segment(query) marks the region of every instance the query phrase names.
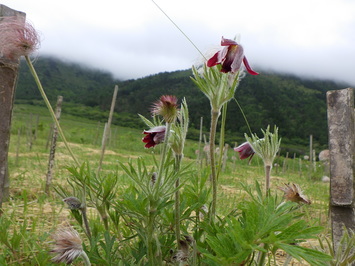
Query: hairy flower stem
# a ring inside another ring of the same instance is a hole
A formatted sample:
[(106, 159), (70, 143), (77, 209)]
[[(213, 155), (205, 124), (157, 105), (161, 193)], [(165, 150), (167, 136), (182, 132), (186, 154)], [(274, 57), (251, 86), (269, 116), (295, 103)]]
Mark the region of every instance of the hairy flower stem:
[[(257, 265), (259, 266), (263, 266), (265, 265), (265, 261), (267, 253), (268, 252), (264, 252), (260, 251), (259, 256), (259, 260)], [(263, 247), (264, 249), (268, 250), (268, 244), (264, 244)]]
[[(155, 265), (159, 266), (162, 265), (161, 257), (160, 255), (161, 253), (159, 249), (160, 247), (156, 244), (155, 237), (154, 238), (155, 231), (154, 227), (156, 214), (156, 207), (154, 206), (150, 206), (147, 223), (147, 243), (148, 257), (149, 265)], [(154, 251), (154, 247), (155, 245), (157, 249), (155, 253)]]
[(147, 227), (147, 243), (148, 257), (149, 265), (154, 265), (155, 263), (154, 249), (153, 248), (154, 243), (153, 239), (154, 229), (154, 220), (153, 216), (150, 211), (149, 213)]
[(211, 121), (210, 134), (210, 138), (209, 143), (210, 141), (210, 154), (211, 166), (212, 186), (212, 197), (211, 212), (210, 217), (212, 222), (214, 219), (216, 214), (217, 196), (217, 175), (216, 171), (215, 152), (215, 145), (216, 131), (218, 119), (220, 112), (217, 110), (212, 109), (211, 112)]
[(40, 81), (38, 76), (29, 57), (30, 56), (25, 56), (26, 61), (29, 67), (30, 71), (34, 78), (40, 92), (49, 111), (57, 127), (59, 133), (63, 141), (71, 156), (77, 165), (77, 166), (81, 167), (79, 162), (72, 151), (65, 137), (58, 120), (57, 121), (56, 116), (46, 95)]
[(85, 228), (86, 233), (88, 238), (91, 239), (91, 231), (89, 225), (87, 216), (86, 207), (82, 207), (84, 208), (81, 208), (82, 215)]
[(162, 149), (159, 168), (157, 177), (156, 186), (154, 186), (155, 190), (154, 196), (156, 197), (159, 191), (160, 186), (161, 184), (165, 159), (167, 151), (169, 138), (170, 136), (171, 124), (167, 122), (166, 123), (166, 128), (163, 146)]
[(97, 205), (97, 209), (104, 224), (105, 230), (108, 231), (109, 231), (108, 215), (106, 210), (105, 203), (102, 204), (98, 206)]
[(223, 104), (222, 111), (221, 127), (220, 132), (220, 139), (219, 148), (220, 152), (219, 153), (218, 164), (217, 181), (222, 167), (222, 160), (224, 148), (224, 147), (225, 127), (227, 114), (227, 102)]
[(265, 165), (265, 183), (266, 195), (270, 194), (269, 193), (270, 185), (270, 179), (271, 169), (271, 165)]
[[(180, 248), (180, 237), (181, 239), (180, 230), (180, 193), (179, 188), (180, 184), (180, 180), (178, 177), (175, 184), (176, 191), (175, 194), (175, 232), (178, 249)], [(180, 169), (181, 162), (182, 158), (182, 155), (175, 155), (175, 170), (177, 173)]]
[(87, 255), (85, 251), (82, 251), (82, 253), (80, 255), (84, 262), (84, 265), (87, 266), (91, 266), (91, 263), (88, 256)]

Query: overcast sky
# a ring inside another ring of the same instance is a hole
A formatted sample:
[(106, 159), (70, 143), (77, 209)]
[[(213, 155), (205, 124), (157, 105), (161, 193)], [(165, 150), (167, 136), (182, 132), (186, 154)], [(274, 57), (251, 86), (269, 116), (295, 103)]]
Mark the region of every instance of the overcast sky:
[[(253, 68), (262, 74), (262, 70), (272, 70), (310, 77), (344, 81), (355, 87), (355, 0), (248, 0), (154, 0), (203, 53), (219, 47), (222, 36), (232, 39), (238, 34), (246, 55)], [(0, 0), (1, 4), (26, 13), (28, 19), (39, 32), (41, 37), (41, 46), (37, 55), (53, 55), (63, 59), (111, 72), (116, 78), (125, 79), (139, 78), (156, 73), (190, 68), (200, 57), (199, 52), (151, 0), (102, 0), (98, 1), (70, 0)]]

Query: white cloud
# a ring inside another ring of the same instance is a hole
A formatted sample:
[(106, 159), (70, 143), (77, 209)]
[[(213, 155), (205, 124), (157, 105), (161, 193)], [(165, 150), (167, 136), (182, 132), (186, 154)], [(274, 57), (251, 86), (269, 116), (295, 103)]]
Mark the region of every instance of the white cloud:
[[(251, 64), (262, 68), (337, 80), (343, 80), (355, 85), (355, 50), (354, 46), (355, 36), (355, 0), (303, 0), (295, 1), (273, 0), (266, 1), (262, 0), (249, 1), (233, 0), (208, 1), (202, 0), (154, 0), (166, 13), (203, 52), (211, 47), (219, 45), (221, 36), (232, 38), (239, 33), (247, 56)], [(165, 71), (170, 71), (189, 68), (199, 56), (198, 51), (154, 4), (151, 0), (114, 1), (102, 0), (94, 5), (82, 0), (71, 1), (67, 0), (57, 1), (38, 0), (29, 2), (28, 0), (3, 0), (2, 3), (10, 7), (27, 13), (27, 17), (42, 34), (43, 38), (40, 54), (50, 54), (110, 71), (117, 77), (134, 78)]]

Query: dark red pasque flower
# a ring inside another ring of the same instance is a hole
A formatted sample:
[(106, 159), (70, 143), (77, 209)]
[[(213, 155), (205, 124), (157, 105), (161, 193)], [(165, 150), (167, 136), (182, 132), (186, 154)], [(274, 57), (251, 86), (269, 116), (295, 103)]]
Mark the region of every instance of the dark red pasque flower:
[(251, 160), (255, 153), (249, 142), (245, 142), (243, 143), (237, 147), (234, 148), (235, 151), (239, 152), (239, 158), (241, 159), (245, 159), (250, 157), (249, 161)]
[(235, 73), (239, 70), (243, 62), (248, 73), (252, 75), (257, 75), (260, 74), (251, 69), (247, 59), (244, 55), (244, 51), (242, 46), (235, 41), (234, 40), (226, 39), (222, 37), (221, 45), (226, 47), (219, 51), (212, 57), (207, 61), (207, 66), (212, 67), (219, 64), (222, 65), (221, 72), (228, 73), (228, 72)]
[(158, 144), (163, 142), (165, 137), (166, 126), (158, 126), (154, 127), (149, 130), (143, 132), (146, 136), (143, 137), (142, 140), (145, 144), (146, 142), (145, 148), (149, 148), (153, 147)]

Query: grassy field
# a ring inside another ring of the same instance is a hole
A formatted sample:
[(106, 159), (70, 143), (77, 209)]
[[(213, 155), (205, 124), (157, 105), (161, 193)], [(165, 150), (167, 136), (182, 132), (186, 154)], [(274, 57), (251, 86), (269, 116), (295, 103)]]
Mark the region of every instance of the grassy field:
[[(52, 122), (45, 108), (26, 105), (16, 105), (14, 109), (9, 157), (10, 191), (10, 199), (3, 205), (4, 212), (0, 227), (4, 230), (0, 234), (0, 265), (49, 265), (51, 242), (51, 235), (59, 226), (69, 224), (75, 225), (75, 220), (60, 196), (52, 189), (50, 195), (44, 193), (45, 181), (48, 165), (49, 152), (48, 141)], [(298, 159), (287, 159), (280, 157), (275, 160), (278, 166), (274, 167), (271, 176), (271, 189), (281, 197), (284, 193), (276, 188), (286, 183), (296, 183), (300, 185), (307, 197), (311, 200), (312, 204), (303, 208), (305, 214), (304, 219), (312, 225), (324, 227), (323, 235), (329, 235), (328, 203), (329, 199), (329, 184), (321, 181), (323, 174), (323, 166), (318, 163), (315, 171), (309, 170), (309, 162)], [(127, 188), (131, 183), (121, 169), (119, 163), (135, 162), (138, 157), (142, 157), (147, 165), (153, 165), (153, 158), (159, 156), (159, 147), (152, 149), (145, 149), (142, 140), (142, 130), (113, 126), (111, 132), (102, 167), (102, 173), (108, 174), (115, 173), (117, 178), (117, 193), (124, 194)], [(264, 178), (264, 171), (262, 162), (255, 156), (249, 166), (248, 160), (239, 160), (237, 154), (230, 148), (226, 167), (219, 178), (217, 213), (223, 216), (228, 214), (246, 196), (241, 184), (254, 184), (255, 180), (263, 184)], [(101, 140), (103, 132), (104, 124), (96, 121), (80, 119), (66, 114), (64, 109), (60, 121), (64, 132), (76, 157), (81, 163), (88, 162), (92, 169), (97, 169), (101, 150)], [(60, 186), (68, 187), (67, 179), (70, 174), (67, 168), (73, 166), (74, 162), (59, 137), (55, 158), (56, 160), (54, 171), (53, 188)], [(199, 143), (187, 140), (183, 164), (192, 164), (194, 168), (199, 166), (196, 153)], [(94, 219), (99, 219), (97, 214), (89, 209), (89, 215)]]

